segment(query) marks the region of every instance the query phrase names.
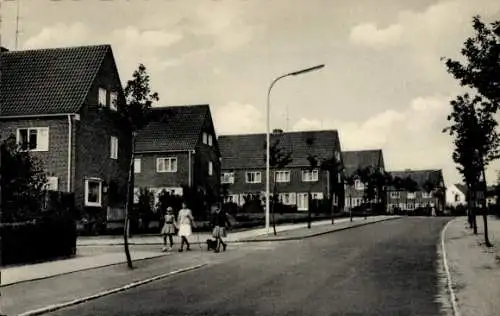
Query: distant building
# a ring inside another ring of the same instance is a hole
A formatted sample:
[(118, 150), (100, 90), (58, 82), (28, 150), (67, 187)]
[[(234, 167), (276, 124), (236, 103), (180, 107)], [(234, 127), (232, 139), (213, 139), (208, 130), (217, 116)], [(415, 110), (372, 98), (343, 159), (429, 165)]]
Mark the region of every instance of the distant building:
[[(428, 207), (433, 208), (440, 212), (444, 211), (446, 190), (442, 170), (412, 170), (408, 169), (404, 171), (391, 171), (390, 173), (394, 181), (393, 185), (389, 188), (387, 194), (388, 212), (391, 212), (397, 208), (404, 211), (411, 212), (418, 208)], [(415, 192), (410, 191), (404, 184), (404, 180), (409, 178), (416, 182)], [(398, 185), (397, 179), (401, 180)]]
[[(296, 206), (299, 211), (307, 211), (309, 207), (308, 193), (310, 189), (313, 199), (321, 200), (325, 198), (330, 198), (329, 194), (335, 187), (334, 205), (342, 208), (343, 196), (343, 174), (334, 175), (318, 167), (313, 170), (309, 170), (310, 164), (307, 158), (309, 154), (315, 155), (319, 162), (329, 159), (337, 159), (341, 165), (341, 150), (338, 132), (334, 130), (293, 132), (284, 132), (280, 130), (274, 130), (271, 136), (271, 146), (279, 140), (279, 148), (285, 152), (291, 152), (292, 162), (284, 168), (275, 172), (271, 170), (270, 189), (272, 193), (275, 181), (278, 187), (280, 202), (286, 205)], [(247, 134), (243, 135), (225, 135), (218, 138), (222, 159), (222, 185), (228, 186), (226, 200), (242, 205), (248, 195), (259, 195), (265, 204), (266, 165), (265, 158), (266, 134)]]
[(209, 105), (190, 105), (188, 106), (178, 106), (156, 107), (152, 108), (152, 121), (138, 133), (136, 141), (134, 168), (134, 177), (135, 197), (137, 201), (140, 188), (147, 188), (155, 193), (156, 200), (162, 189), (177, 195), (183, 195), (183, 187), (193, 188), (205, 194), (212, 194), (217, 197), (219, 196), (220, 172), (220, 153)]
[(117, 111), (120, 107), (125, 105), (125, 99), (112, 50), (110, 45), (76, 47), (15, 51), (10, 52), (2, 49), (0, 55), (1, 74), (0, 91), (0, 133), (3, 139), (13, 134), (23, 149), (30, 151), (32, 155), (40, 159), (48, 176), (48, 186), (49, 190), (73, 192), (75, 196), (75, 207), (90, 216), (100, 217), (109, 223), (123, 220), (131, 152), (131, 137), (130, 128), (122, 124)]
[[(373, 149), (371, 150), (343, 151), (342, 155), (344, 167), (344, 174), (346, 178), (355, 176), (358, 170), (370, 167), (381, 172), (385, 172), (385, 167), (382, 149)], [(363, 183), (358, 179), (354, 179), (354, 185), (345, 184), (345, 202), (346, 210), (358, 206), (360, 206), (363, 202), (363, 198), (365, 189)]]
[(453, 184), (446, 188), (446, 205), (451, 207), (464, 206), (467, 204), (466, 195), (467, 197), (467, 188), (464, 184), (460, 184), (456, 183), (458, 184)]

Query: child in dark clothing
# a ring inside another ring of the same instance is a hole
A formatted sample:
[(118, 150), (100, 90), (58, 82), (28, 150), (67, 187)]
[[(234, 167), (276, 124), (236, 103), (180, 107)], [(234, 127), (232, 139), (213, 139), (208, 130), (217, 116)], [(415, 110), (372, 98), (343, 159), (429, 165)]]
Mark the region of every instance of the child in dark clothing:
[(219, 252), (221, 243), (223, 247), (223, 251), (225, 251), (227, 246), (222, 239), (222, 238), (227, 236), (226, 231), (226, 224), (230, 227), (231, 225), (228, 219), (226, 212), (222, 210), (216, 204), (212, 206), (212, 222), (213, 230), (212, 234), (216, 241), (216, 246), (214, 252)]

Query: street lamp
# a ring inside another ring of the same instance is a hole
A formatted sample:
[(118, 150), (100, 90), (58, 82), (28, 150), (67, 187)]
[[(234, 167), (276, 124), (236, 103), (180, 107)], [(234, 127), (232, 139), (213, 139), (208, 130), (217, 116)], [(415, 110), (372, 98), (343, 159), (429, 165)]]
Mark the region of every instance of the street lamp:
[(269, 234), (270, 224), (269, 218), (270, 216), (270, 153), (270, 97), (271, 91), (274, 85), (281, 79), (291, 76), (296, 76), (323, 68), (326, 65), (322, 64), (316, 66), (285, 74), (276, 78), (272, 82), (269, 87), (267, 96), (266, 113), (266, 208), (265, 221), (266, 233)]

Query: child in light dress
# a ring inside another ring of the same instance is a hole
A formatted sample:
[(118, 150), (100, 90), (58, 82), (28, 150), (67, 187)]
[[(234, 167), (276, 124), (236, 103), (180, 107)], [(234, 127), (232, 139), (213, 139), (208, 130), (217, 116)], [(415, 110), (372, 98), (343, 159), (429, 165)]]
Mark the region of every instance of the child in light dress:
[(179, 232), (178, 233), (181, 238), (181, 244), (179, 252), (183, 252), (184, 244), (186, 244), (186, 251), (190, 251), (190, 246), (189, 242), (187, 238), (192, 234), (192, 227), (194, 224), (194, 218), (190, 209), (187, 208), (186, 203), (182, 203), (182, 208), (179, 212), (178, 217)]
[[(164, 246), (162, 251), (164, 251), (171, 250), (173, 246), (173, 235), (175, 235), (176, 231), (176, 227), (175, 216), (174, 216), (172, 207), (168, 207), (166, 213), (164, 217), (164, 224), (161, 233), (163, 237), (163, 242)], [(168, 248), (167, 245), (167, 237), (170, 245)]]

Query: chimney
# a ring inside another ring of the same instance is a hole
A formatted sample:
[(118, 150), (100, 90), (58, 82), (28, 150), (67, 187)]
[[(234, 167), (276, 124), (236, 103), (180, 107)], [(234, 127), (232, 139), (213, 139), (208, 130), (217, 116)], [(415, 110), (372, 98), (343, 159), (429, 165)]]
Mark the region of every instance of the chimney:
[(5, 52), (7, 52), (10, 51), (6, 48), (2, 46), (0, 46), (0, 53)]
[(278, 135), (283, 134), (283, 130), (281, 129), (274, 129), (272, 133), (273, 134)]

